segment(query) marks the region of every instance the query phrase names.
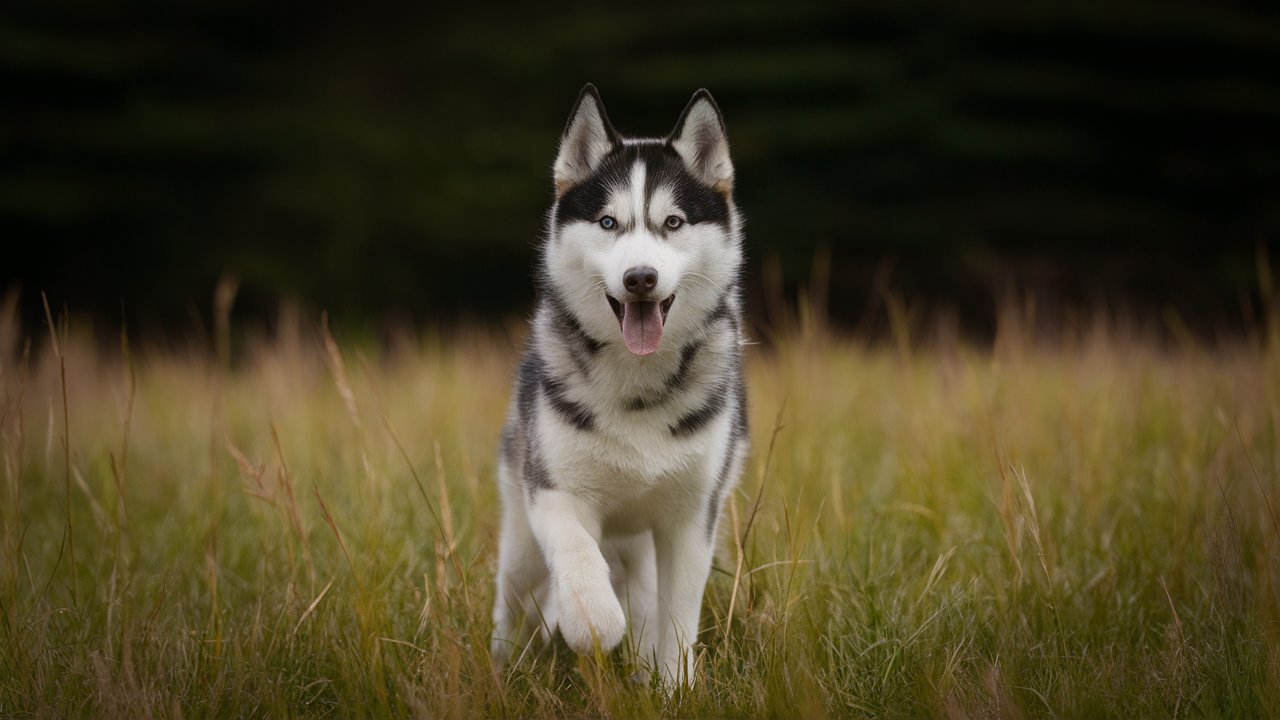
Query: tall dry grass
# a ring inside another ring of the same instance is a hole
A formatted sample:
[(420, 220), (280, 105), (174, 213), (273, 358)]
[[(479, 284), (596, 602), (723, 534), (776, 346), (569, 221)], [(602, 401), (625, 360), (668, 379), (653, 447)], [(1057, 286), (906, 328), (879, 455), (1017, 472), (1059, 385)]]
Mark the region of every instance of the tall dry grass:
[(513, 668), (494, 669), (487, 653), (496, 525), (494, 455), (519, 339), (481, 328), (447, 338), (405, 338), (394, 347), (357, 346), (328, 336), (320, 319), (284, 323), (270, 340), (218, 332), (213, 348), (182, 350), (94, 344), (50, 312), (53, 329), (15, 327), (11, 305), (0, 312), (0, 716), (422, 716), (546, 716), (1257, 717), (1280, 709), (1280, 529), (1276, 509), (1280, 352), (1274, 339), (1168, 347), (1100, 317), (1046, 341), (1030, 330), (1028, 312), (1010, 306), (993, 349), (925, 328), (905, 303), (892, 301), (893, 341), (874, 345), (845, 339), (808, 320), (748, 352), (755, 455), (725, 516), (719, 556), (707, 591), (697, 685), (672, 697), (628, 681), (633, 657), (577, 659), (560, 644), (528, 653)]

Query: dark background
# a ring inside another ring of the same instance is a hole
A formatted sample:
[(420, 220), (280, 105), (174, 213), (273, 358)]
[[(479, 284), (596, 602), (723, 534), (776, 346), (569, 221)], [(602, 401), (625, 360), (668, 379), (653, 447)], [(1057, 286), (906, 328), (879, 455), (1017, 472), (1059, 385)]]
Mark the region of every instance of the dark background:
[(990, 335), (996, 302), (1016, 292), (1036, 297), (1045, 318), (1090, 305), (1125, 308), (1149, 318), (1177, 317), (1199, 333), (1219, 334), (1248, 329), (1260, 302), (1259, 265), (1280, 228), (1280, 15), (1215, 2), (939, 4), (872, 1), (841, 7), (794, 2), (713, 7), (649, 2), (614, 9), (587, 3), (559, 13), (515, 3), (369, 9), (236, 1), (202, 4), (23, 3), (0, 11), (0, 288), (21, 288), (21, 311), (29, 324), (41, 318), (39, 291), (84, 323), (180, 334), (206, 321), (219, 277), (238, 277), (237, 322), (270, 324), (283, 298), (330, 312), (337, 322), (376, 330), (391, 321), (425, 326), (514, 317), (531, 307), (530, 269), (551, 191), (549, 169), (566, 115), (583, 81), (598, 84), (613, 122), (626, 134), (665, 134), (694, 88), (709, 87), (727, 116), (752, 264), (747, 286), (756, 317), (778, 286), (790, 294), (805, 284), (816, 262), (829, 277), (827, 302), (836, 325), (855, 326), (886, 288), (931, 309), (952, 309), (970, 335)]

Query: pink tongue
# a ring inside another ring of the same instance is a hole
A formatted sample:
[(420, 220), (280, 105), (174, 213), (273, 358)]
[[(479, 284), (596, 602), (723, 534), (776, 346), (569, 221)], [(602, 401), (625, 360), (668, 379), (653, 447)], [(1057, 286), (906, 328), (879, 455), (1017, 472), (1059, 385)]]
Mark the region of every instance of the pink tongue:
[(622, 324), (624, 341), (629, 351), (637, 355), (648, 355), (658, 348), (663, 332), (663, 325), (658, 302), (639, 301), (625, 303)]

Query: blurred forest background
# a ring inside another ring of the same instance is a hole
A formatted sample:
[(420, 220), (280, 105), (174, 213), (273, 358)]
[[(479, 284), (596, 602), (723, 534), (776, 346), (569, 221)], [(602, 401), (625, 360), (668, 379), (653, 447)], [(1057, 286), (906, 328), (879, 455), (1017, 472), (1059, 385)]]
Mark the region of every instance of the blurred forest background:
[(182, 335), (207, 321), (219, 277), (237, 278), (236, 320), (270, 326), (283, 299), (329, 313), (347, 327), (427, 326), (515, 317), (532, 307), (531, 267), (551, 192), (549, 170), (559, 133), (580, 85), (595, 81), (618, 128), (629, 134), (665, 134), (694, 88), (709, 87), (725, 111), (738, 172), (739, 201), (748, 218), (749, 293), (757, 321), (768, 321), (765, 299), (801, 290), (817, 264), (833, 323), (877, 333), (876, 302), (886, 289), (957, 318), (966, 335), (988, 336), (1001, 297), (1032, 294), (1046, 319), (1093, 305), (1124, 309), (1159, 326), (1171, 319), (1209, 337), (1249, 329), (1267, 295), (1268, 251), (1280, 226), (1280, 13), (1209, 2), (924, 3), (875, 0), (842, 6), (797, 2), (719, 6), (650, 2), (618, 8), (586, 3), (560, 13), (524, 3), (310, 6), (234, 1), (177, 4), (9, 3), (0, 14), (0, 290), (21, 288), (21, 311), (30, 329), (42, 319), (41, 290), (82, 324)]

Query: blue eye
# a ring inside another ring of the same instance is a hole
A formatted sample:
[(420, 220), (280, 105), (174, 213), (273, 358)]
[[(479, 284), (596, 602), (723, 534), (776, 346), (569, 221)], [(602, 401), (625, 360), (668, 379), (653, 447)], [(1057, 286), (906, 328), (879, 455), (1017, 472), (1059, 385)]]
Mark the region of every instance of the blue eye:
[(665, 221), (665, 227), (672, 230), (680, 228), (684, 224), (684, 220), (677, 216), (672, 215), (667, 217)]
[(610, 230), (617, 228), (617, 221), (612, 217), (606, 215), (599, 220), (599, 224), (603, 229)]

